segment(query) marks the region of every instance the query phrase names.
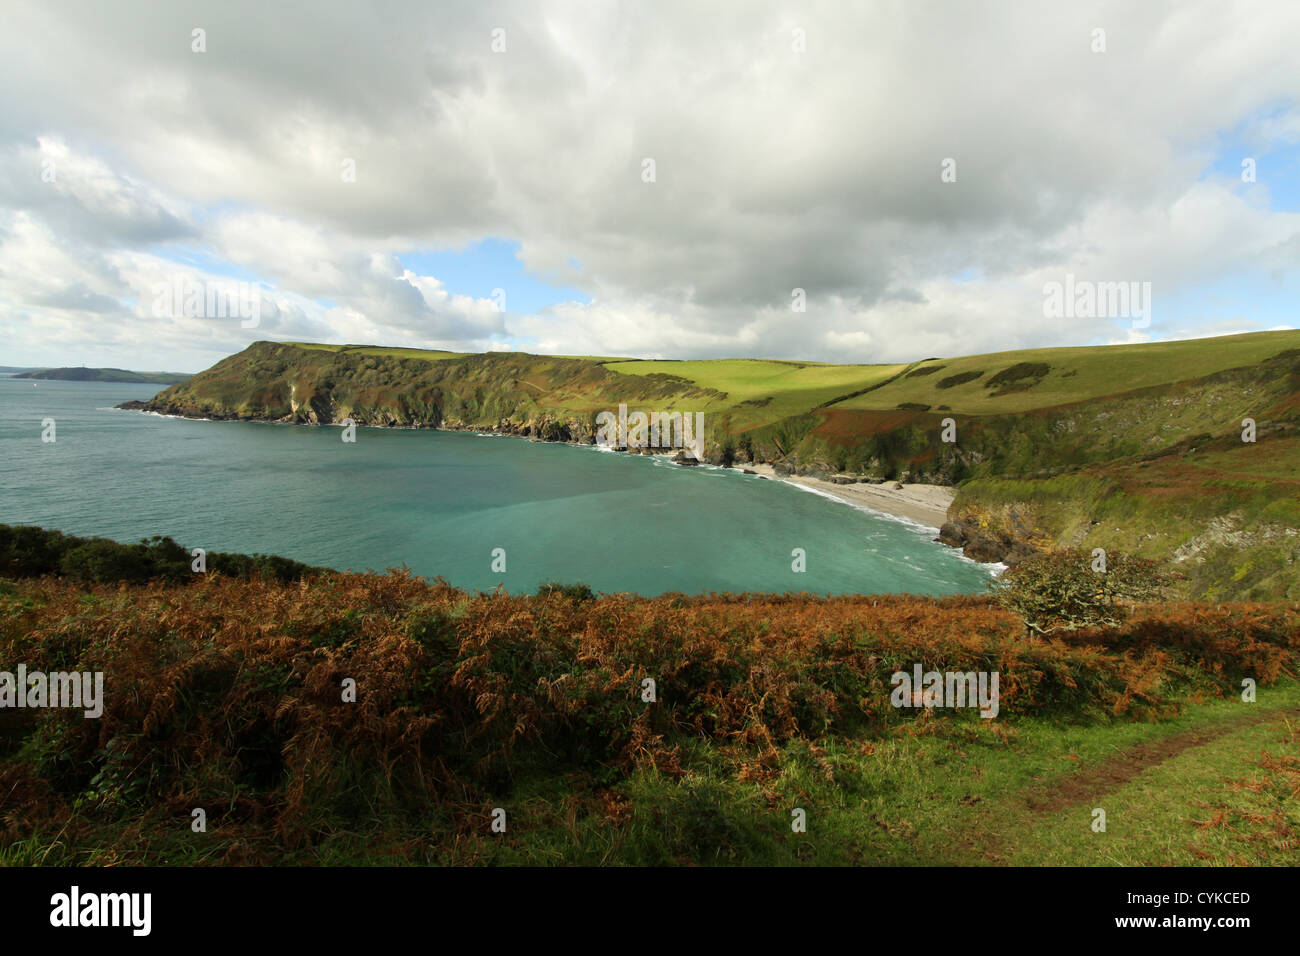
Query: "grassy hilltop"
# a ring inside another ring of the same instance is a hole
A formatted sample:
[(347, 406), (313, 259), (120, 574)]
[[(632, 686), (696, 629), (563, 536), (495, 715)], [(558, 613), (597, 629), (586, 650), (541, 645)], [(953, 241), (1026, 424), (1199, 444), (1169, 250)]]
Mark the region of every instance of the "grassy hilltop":
[[(496, 353), (472, 354), (374, 347), (259, 342), (143, 404), (152, 410), (202, 417), (329, 423), (350, 417), (363, 425), (490, 429), (548, 440), (592, 442), (596, 414), (626, 404), (630, 410), (704, 412), (709, 459), (719, 463), (774, 462), (780, 470), (853, 480), (928, 481), (959, 486), (942, 539), (983, 560), (1015, 559), (1031, 551), (1062, 547), (1117, 549), (1170, 561), (1185, 573), (1188, 594), (1206, 599), (1300, 597), (1296, 559), (1300, 541), (1300, 411), (1300, 332), (1284, 331), (1155, 344), (1030, 350), (886, 365), (844, 365), (766, 360), (673, 361)], [(1257, 441), (1242, 441), (1244, 418), (1255, 421)], [(941, 440), (946, 418), (956, 429), (956, 442)]]

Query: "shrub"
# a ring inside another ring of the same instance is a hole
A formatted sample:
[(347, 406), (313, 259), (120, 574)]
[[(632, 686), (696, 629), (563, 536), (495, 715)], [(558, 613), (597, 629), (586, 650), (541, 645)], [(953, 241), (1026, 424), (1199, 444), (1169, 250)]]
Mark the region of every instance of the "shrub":
[(25, 577), (57, 572), (63, 555), (69, 546), (60, 532), (33, 526), (18, 526), (0, 525), (0, 574), (10, 577)]
[(148, 579), (150, 570), (146, 554), (143, 549), (125, 546), (105, 539), (94, 539), (68, 549), (62, 557), (59, 568), (61, 573), (77, 581), (99, 583), (126, 581), (140, 582)]
[(936, 388), (941, 389), (947, 389), (977, 379), (984, 374), (983, 371), (967, 371), (947, 377), (936, 382)]
[(539, 586), (536, 593), (540, 597), (559, 595), (577, 601), (587, 601), (594, 600), (596, 595), (588, 585), (580, 583), (568, 585), (557, 582), (549, 582)]
[[(103, 538), (82, 538), (32, 526), (0, 525), (0, 575), (13, 578), (37, 577), (48, 574), (59, 574), (83, 583), (140, 583), (151, 581), (178, 583), (193, 579), (190, 551), (169, 537), (155, 536), (130, 545)], [(262, 578), (287, 583), (318, 573), (322, 570), (281, 556), (213, 552), (207, 555), (207, 570), (245, 579)]]
[(998, 389), (997, 394), (1026, 390), (1032, 387), (1050, 372), (1051, 366), (1046, 363), (1034, 363), (1022, 362), (1010, 366), (996, 374), (984, 384), (985, 388)]
[[(1161, 597), (1171, 578), (1157, 562), (1116, 553), (1095, 560), (1090, 553), (1077, 550), (1064, 550), (1037, 555), (1022, 562), (993, 581), (990, 587), (998, 602), (1020, 617), (1028, 631), (1044, 634), (1062, 630), (1119, 626), (1127, 616), (1126, 602), (1148, 601)], [(1104, 560), (1104, 571), (1097, 568), (1097, 560)]]

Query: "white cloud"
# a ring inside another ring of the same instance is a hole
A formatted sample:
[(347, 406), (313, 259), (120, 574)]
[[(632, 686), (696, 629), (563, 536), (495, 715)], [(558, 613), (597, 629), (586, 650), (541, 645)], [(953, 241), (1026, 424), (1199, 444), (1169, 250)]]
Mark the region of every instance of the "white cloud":
[[(1294, 142), (1300, 77), (1293, 65), (1300, 10), (1294, 3), (912, 3), (890, 7), (775, 3), (487, 3), (452, 10), (420, 2), (366, 6), (321, 3), (298, 15), (266, 3), (107, 5), (10, 3), (0, 57), (0, 317), (17, 353), (52, 362), (64, 342), (140, 355), (133, 363), (198, 368), (260, 335), (485, 349), (515, 337), (532, 351), (689, 356), (763, 355), (872, 362), (1109, 338), (1120, 329), (1043, 317), (1042, 284), (1069, 272), (1101, 281), (1152, 280), (1158, 302), (1216, 277), (1291, 274), (1300, 221), (1230, 180), (1200, 178), (1224, 132), (1244, 126), (1251, 143)], [(181, 249), (208, 251), (273, 289), (274, 313), (254, 332), (183, 322), (161, 328), (127, 304), (138, 281), (179, 268), (165, 256)], [(525, 265), (591, 297), (519, 317), (402, 267), (396, 257), (415, 248), (456, 246), (489, 235), (519, 241)], [(1249, 325), (1252, 302), (1236, 301), (1220, 319)], [(1180, 316), (1157, 313), (1156, 338), (1178, 328)], [(807, 313), (789, 311), (791, 288), (807, 289)], [(207, 53), (190, 52), (190, 30), (207, 29)], [(507, 52), (491, 52), (490, 29), (506, 28)], [(1107, 52), (1090, 52), (1091, 30), (1106, 27)], [(957, 182), (940, 182), (940, 162), (956, 159)], [(656, 160), (656, 182), (640, 180), (645, 157)], [(41, 182), (41, 162), (54, 159), (56, 183)], [(794, 29), (805, 31), (806, 52), (792, 50)], [(343, 161), (355, 161), (356, 182), (344, 182)]]

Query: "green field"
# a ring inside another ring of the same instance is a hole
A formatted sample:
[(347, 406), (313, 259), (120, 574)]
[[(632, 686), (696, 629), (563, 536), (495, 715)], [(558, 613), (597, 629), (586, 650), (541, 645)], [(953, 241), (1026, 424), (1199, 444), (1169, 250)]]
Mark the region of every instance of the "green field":
[(658, 373), (684, 378), (698, 385), (727, 393), (732, 404), (771, 398), (773, 403), (794, 413), (804, 411), (849, 392), (878, 385), (903, 370), (905, 365), (832, 365), (748, 359), (727, 359), (723, 360), (679, 361), (640, 360), (605, 363), (607, 368), (622, 374), (640, 376)]
[[(792, 743), (779, 756), (781, 801), (771, 807), (760, 788), (720, 773), (698, 772), (676, 781), (653, 772), (638, 773), (626, 787), (634, 808), (622, 834), (598, 816), (556, 819), (553, 808), (566, 797), (562, 784), (533, 780), (523, 801), (552, 823), (530, 832), (528, 838), (487, 849), (475, 862), (519, 865), (632, 863), (652, 866), (677, 863), (846, 866), (1298, 866), (1300, 855), (1300, 684), (1290, 682), (1262, 691), (1255, 705), (1229, 700), (1189, 706), (1183, 716), (1156, 724), (1069, 725), (1030, 718), (1005, 727), (941, 723), (928, 733), (909, 729), (886, 737)], [(807, 812), (807, 833), (790, 834), (788, 807), (797, 805)], [(357, 862), (366, 852), (360, 845), (338, 845), (336, 863)], [(1106, 832), (1092, 830), (1095, 808), (1106, 810)]]
[[(1256, 364), (1284, 350), (1300, 347), (1300, 331), (1278, 331), (1193, 340), (1129, 345), (1023, 350), (921, 362), (912, 370), (938, 367), (931, 375), (908, 375), (882, 388), (837, 404), (842, 409), (892, 409), (905, 402), (950, 406), (952, 410), (969, 414), (1000, 414), (1075, 402), (1202, 377), (1222, 370)], [(985, 385), (996, 373), (1019, 363), (1046, 363), (1051, 371), (1026, 390), (997, 396)], [(984, 373), (977, 379), (945, 388), (937, 387), (944, 379), (973, 371)]]
[(301, 342), (287, 342), (283, 344), (302, 349), (363, 355), (422, 359), (432, 361), (463, 358), (474, 353), (462, 353), (440, 350), (399, 347), (386, 347), (366, 345), (343, 345)]

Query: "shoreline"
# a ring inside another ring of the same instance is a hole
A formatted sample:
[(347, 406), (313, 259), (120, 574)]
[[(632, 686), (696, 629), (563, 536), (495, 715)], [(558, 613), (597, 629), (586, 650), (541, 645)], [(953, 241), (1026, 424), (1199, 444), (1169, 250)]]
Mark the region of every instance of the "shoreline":
[(771, 464), (751, 464), (733, 466), (738, 470), (745, 469), (765, 478), (798, 486), (844, 503), (917, 523), (937, 531), (947, 520), (948, 509), (956, 495), (956, 489), (947, 486), (914, 483), (895, 488), (896, 482), (839, 484), (807, 476), (778, 476)]
[[(738, 472), (749, 471), (766, 479), (784, 482), (827, 497), (838, 502), (918, 524), (937, 532), (947, 520), (948, 509), (956, 495), (955, 487), (918, 483), (902, 484), (901, 488), (894, 488), (895, 482), (840, 484), (808, 476), (795, 475), (779, 476), (770, 463), (737, 463), (730, 470)], [(155, 411), (141, 407), (147, 402), (129, 402), (113, 406), (118, 409), (139, 411), (161, 417), (197, 421), (239, 421), (270, 424), (301, 424), (321, 427), (320, 423), (285, 421), (272, 419), (208, 418)], [(427, 430), (507, 437), (524, 438), (534, 441), (545, 441), (531, 436), (495, 429), (417, 425), (371, 425), (358, 422), (356, 426), (411, 430)], [(562, 441), (556, 443), (582, 446), (582, 442)], [(339, 421), (326, 424), (339, 426)]]

